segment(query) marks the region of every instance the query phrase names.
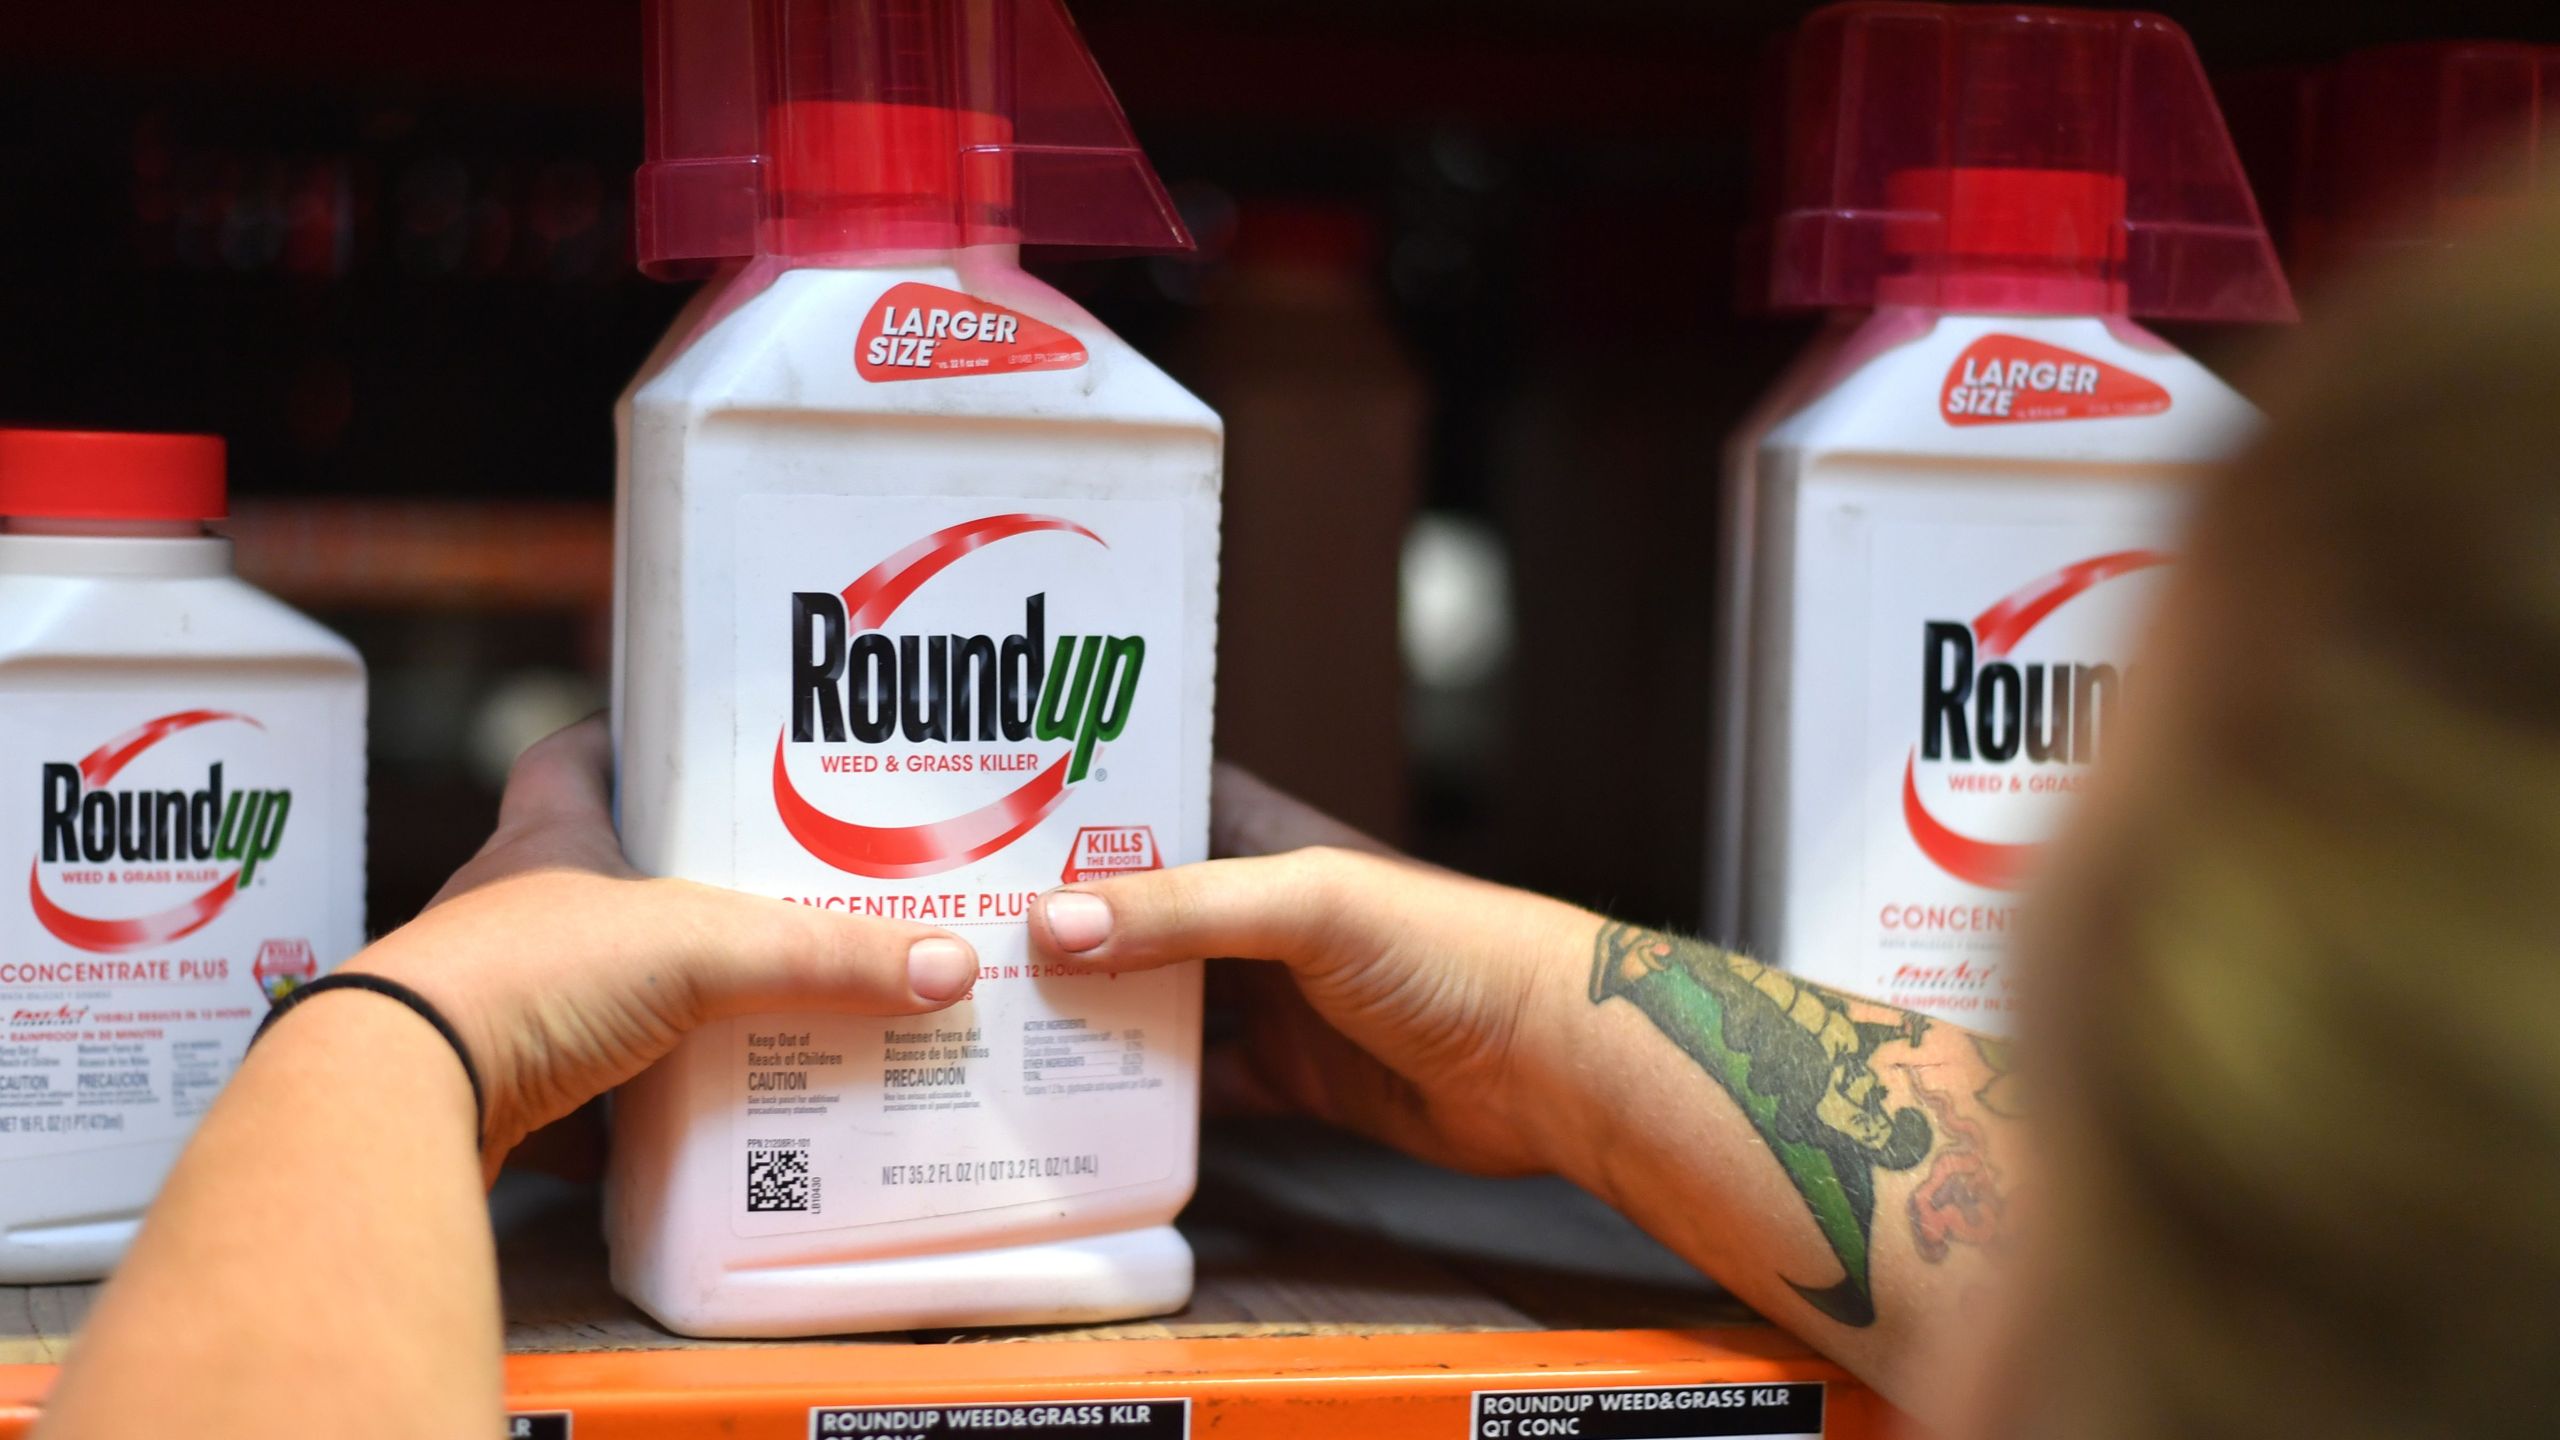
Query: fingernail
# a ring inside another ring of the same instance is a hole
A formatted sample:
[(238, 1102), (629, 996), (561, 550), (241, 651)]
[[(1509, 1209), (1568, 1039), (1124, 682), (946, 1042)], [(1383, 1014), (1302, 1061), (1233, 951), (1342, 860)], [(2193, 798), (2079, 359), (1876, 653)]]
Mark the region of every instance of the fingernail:
[(1042, 900), (1043, 915), (1053, 940), (1060, 949), (1070, 952), (1083, 952), (1096, 948), (1108, 939), (1113, 924), (1109, 904), (1100, 897), (1085, 892), (1054, 891)]
[(955, 1000), (968, 992), (978, 972), (978, 959), (967, 945), (955, 939), (944, 937), (930, 937), (914, 942), (907, 956), (911, 990), (926, 999), (942, 1001)]

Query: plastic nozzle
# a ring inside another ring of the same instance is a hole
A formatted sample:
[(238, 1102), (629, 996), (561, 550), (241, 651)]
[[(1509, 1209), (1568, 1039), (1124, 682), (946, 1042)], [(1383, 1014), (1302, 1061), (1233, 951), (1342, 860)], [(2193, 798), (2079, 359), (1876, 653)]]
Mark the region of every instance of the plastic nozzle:
[(1789, 56), (1784, 154), (1768, 227), (1770, 302), (1778, 308), (1863, 308), (1886, 302), (1995, 312), (2128, 314), (2189, 320), (2278, 321), (2295, 318), (2291, 295), (2191, 44), (2174, 23), (2147, 13), (1853, 2), (1816, 11), (1798, 30)]
[(1186, 250), (1191, 240), (1059, 0), (648, 0), (646, 158), (635, 180), (636, 245), (644, 270), (668, 279), (698, 272), (721, 260), (762, 256), (817, 263), (990, 244), (1099, 247), (1125, 251)]

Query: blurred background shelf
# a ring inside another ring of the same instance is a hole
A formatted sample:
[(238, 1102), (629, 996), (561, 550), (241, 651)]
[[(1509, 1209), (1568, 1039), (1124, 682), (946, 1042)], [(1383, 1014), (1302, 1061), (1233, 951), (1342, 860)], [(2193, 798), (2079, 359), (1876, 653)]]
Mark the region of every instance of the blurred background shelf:
[(607, 506), (591, 502), (473, 502), (352, 499), (242, 502), (229, 525), (243, 578), (300, 607), (333, 610), (385, 609), (490, 614), (548, 612), (603, 618), (611, 601), (612, 517)]
[[(1709, 473), (1720, 438), (1803, 338), (1803, 325), (1736, 314), (1734, 237), (1748, 201), (1754, 89), (1769, 43), (1804, 7), (1785, 1), (1600, 0), (1565, 6), (1517, 0), (1080, 0), (1072, 8), (1203, 244), (1194, 257), (1072, 265), (1052, 276), (1231, 417), (1221, 741), (1231, 757), (1437, 860), (1656, 923), (1693, 923), (1704, 826)], [(596, 580), (611, 476), (610, 405), (685, 293), (638, 278), (629, 258), (628, 179), (639, 144), (637, 0), (430, 0), (368, 8), (306, 0), (0, 6), (0, 185), (43, 202), (0, 206), (0, 417), (20, 422), (220, 431), (232, 438), (245, 566), (352, 632), (376, 659), (377, 826), (372, 919), (384, 927), (411, 913), (486, 827), (510, 742), (600, 701), (606, 629), (577, 592)], [(2286, 70), (2388, 40), (2467, 35), (2560, 40), (2560, 11), (2524, 0), (2300, 6), (2251, 0), (2174, 8), (2208, 58), (2282, 128)], [(1357, 732), (1293, 744), (1315, 665), (1378, 695)], [(2232, 372), (2265, 336), (2221, 334), (2189, 342)]]

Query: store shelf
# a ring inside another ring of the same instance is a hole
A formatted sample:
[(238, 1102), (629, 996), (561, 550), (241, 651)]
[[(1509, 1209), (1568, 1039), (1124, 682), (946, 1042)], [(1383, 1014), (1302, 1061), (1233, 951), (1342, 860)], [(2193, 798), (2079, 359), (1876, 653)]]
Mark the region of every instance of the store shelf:
[[(877, 1407), (1147, 1406), (1159, 1426), (1167, 1412), (1188, 1418), (1188, 1433), (1255, 1440), (1259, 1437), (1469, 1436), (1479, 1395), (1592, 1389), (1739, 1386), (1801, 1402), (1806, 1384), (1823, 1386), (1821, 1434), (1829, 1440), (1882, 1440), (1892, 1423), (1881, 1402), (1765, 1328), (1729, 1332), (1607, 1332), (1161, 1341), (894, 1350), (878, 1346), (514, 1356), (506, 1369), (511, 1414), (569, 1417), (568, 1429), (524, 1427), (528, 1440), (550, 1432), (585, 1440), (665, 1440), (708, 1435), (799, 1440), (812, 1434), (812, 1412)], [(0, 1368), (0, 1436), (25, 1434), (49, 1371)], [(1654, 1434), (1722, 1434), (1717, 1429)]]
[(611, 598), (612, 516), (605, 505), (562, 502), (299, 500), (242, 502), (228, 524), (242, 578), (297, 606), (309, 608), (479, 612), (602, 609)]
[[(605, 1281), (592, 1186), (514, 1176), (493, 1197), (509, 1316), (508, 1403), (518, 1413), (567, 1413), (576, 1440), (650, 1440), (702, 1434), (807, 1438), (822, 1407), (1150, 1405), (1148, 1424), (1043, 1430), (1054, 1437), (1181, 1434), (1232, 1436), (1474, 1436), (1479, 1395), (1577, 1391), (1580, 1438), (1802, 1432), (1714, 1429), (1778, 1399), (1821, 1408), (1820, 1433), (1834, 1440), (1882, 1440), (1893, 1414), (1876, 1395), (1785, 1333), (1765, 1325), (1592, 1199), (1556, 1180), (1485, 1181), (1450, 1175), (1306, 1126), (1218, 1126), (1204, 1151), (1202, 1194), (1183, 1223), (1200, 1257), (1199, 1294), (1179, 1315), (1118, 1325), (788, 1342), (709, 1342), (668, 1335), (613, 1295)], [(86, 1306), (92, 1287), (0, 1288), (0, 1440), (23, 1434)], [(1595, 1392), (1630, 1387), (1664, 1409), (1599, 1414)]]

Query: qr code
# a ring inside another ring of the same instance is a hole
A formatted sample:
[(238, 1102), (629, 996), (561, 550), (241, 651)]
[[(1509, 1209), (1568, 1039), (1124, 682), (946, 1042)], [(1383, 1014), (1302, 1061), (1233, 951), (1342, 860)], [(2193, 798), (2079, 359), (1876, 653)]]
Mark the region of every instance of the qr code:
[(807, 1146), (784, 1148), (748, 1148), (747, 1153), (747, 1208), (749, 1212), (813, 1212), (816, 1208), (816, 1187)]

